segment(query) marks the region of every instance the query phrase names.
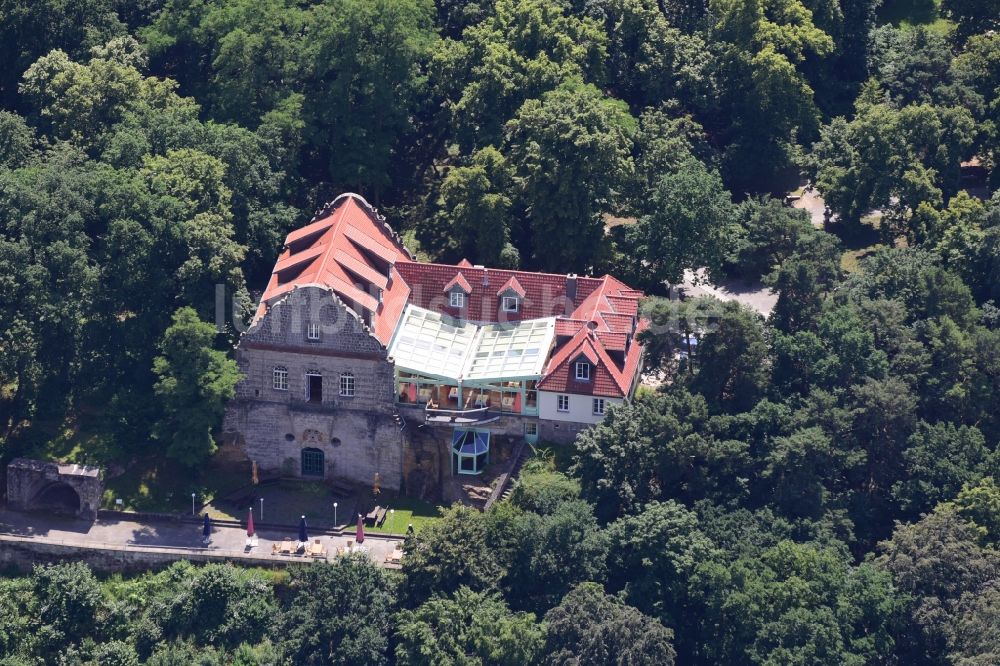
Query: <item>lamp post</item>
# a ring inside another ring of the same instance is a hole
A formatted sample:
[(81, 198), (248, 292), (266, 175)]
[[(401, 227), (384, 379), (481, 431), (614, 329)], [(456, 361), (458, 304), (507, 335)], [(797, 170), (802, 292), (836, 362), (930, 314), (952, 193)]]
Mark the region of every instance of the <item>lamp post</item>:
[(333, 505), (334, 510), (335, 514), (335, 527), (339, 524), (337, 518), (337, 516), (338, 502), (334, 502)]
[(390, 509), (390, 538), (393, 534), (394, 522), (394, 517), (395, 511), (394, 509)]
[(262, 496), (259, 500), (260, 504), (260, 511), (259, 516), (260, 516), (259, 520), (263, 523), (263, 515), (264, 499)]
[(192, 491), (191, 496), (192, 506), (192, 510), (191, 512), (194, 516), (196, 512), (195, 507), (195, 501), (196, 493)]

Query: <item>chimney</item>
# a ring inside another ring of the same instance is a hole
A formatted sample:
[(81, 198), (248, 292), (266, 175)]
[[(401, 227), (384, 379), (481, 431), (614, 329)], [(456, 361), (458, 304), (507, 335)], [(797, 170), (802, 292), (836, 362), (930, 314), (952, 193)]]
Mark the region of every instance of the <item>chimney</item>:
[(566, 284), (565, 289), (566, 297), (571, 301), (575, 301), (577, 290), (577, 274), (573, 273), (566, 274)]
[(475, 265), (474, 268), (481, 269), (483, 270), (482, 283), (482, 287), (488, 287), (489, 285), (488, 269), (485, 268), (484, 265)]

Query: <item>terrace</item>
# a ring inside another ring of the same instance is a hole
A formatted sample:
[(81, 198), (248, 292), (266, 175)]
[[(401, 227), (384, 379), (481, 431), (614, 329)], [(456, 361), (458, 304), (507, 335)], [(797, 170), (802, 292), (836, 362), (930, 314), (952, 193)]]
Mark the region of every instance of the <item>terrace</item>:
[(461, 425), (489, 422), (507, 414), (538, 415), (537, 386), (555, 339), (555, 318), (546, 318), (503, 324), (477, 325), (411, 305), (407, 309), (390, 346), (390, 355), (395, 364), (397, 400), (401, 405), (424, 406), (427, 422)]

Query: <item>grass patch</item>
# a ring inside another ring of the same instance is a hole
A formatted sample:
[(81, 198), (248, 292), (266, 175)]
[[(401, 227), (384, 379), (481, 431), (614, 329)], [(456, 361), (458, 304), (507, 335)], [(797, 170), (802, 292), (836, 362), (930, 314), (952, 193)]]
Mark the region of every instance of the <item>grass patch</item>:
[[(217, 498), (250, 483), (249, 463), (217, 462), (211, 461), (201, 468), (192, 471), (165, 457), (152, 456), (133, 461), (122, 474), (106, 480), (103, 508), (115, 508), (115, 499), (121, 499), (125, 510), (156, 512), (187, 513), (191, 512), (191, 493), (195, 493), (195, 506), (199, 508)], [(212, 516), (218, 518), (229, 517), (220, 514)]]
[(440, 508), (428, 502), (413, 498), (402, 497), (388, 502), (387, 507), (396, 511), (394, 519), (387, 515), (386, 520), (381, 527), (365, 527), (366, 532), (387, 534), (391, 532), (395, 534), (404, 534), (408, 525), (412, 524), (415, 532), (419, 533), (423, 528), (439, 520), (441, 516)]
[(880, 8), (878, 14), (880, 23), (888, 23), (898, 27), (922, 26), (930, 30), (944, 34), (950, 32), (954, 27), (954, 23), (943, 17), (940, 12), (941, 0), (886, 0)]

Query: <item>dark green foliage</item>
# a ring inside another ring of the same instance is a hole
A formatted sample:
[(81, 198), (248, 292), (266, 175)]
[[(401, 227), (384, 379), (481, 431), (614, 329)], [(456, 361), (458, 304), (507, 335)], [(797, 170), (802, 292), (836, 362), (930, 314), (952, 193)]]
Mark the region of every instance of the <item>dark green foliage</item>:
[[(623, 273), (633, 276), (633, 281), (643, 287), (655, 289), (664, 283), (680, 283), (685, 268), (706, 266), (717, 273), (728, 250), (728, 241), (733, 231), (734, 208), (718, 174), (692, 156), (676, 166), (676, 170), (663, 176), (644, 194), (640, 209), (646, 213), (626, 233), (625, 246), (630, 253)], [(637, 267), (636, 256), (648, 258)]]
[(436, 593), (450, 594), (463, 585), (475, 591), (492, 590), (496, 588), (501, 571), (496, 555), (486, 542), (487, 523), (481, 512), (457, 505), (444, 512), (441, 520), (425, 528), (418, 537), (407, 542), (404, 563), (405, 582), (401, 591), (405, 600), (415, 606)]
[(531, 265), (552, 272), (566, 272), (583, 267), (606, 265), (610, 252), (604, 230), (603, 214), (615, 211), (620, 204), (614, 198), (632, 172), (631, 152), (635, 123), (623, 103), (607, 97), (592, 85), (567, 85), (543, 95), (541, 99), (526, 101), (505, 128), (505, 152), (513, 169), (518, 201), (527, 214), (526, 222), (531, 241)]
[(545, 615), (546, 630), (545, 647), (548, 654), (545, 663), (557, 666), (588, 663), (596, 663), (642, 666), (671, 666), (675, 660), (675, 652), (671, 643), (673, 633), (656, 621), (604, 592), (598, 584), (584, 583), (570, 591), (560, 604)]
[[(156, 575), (100, 580), (83, 567), (61, 565), (0, 582), (0, 664), (544, 663), (697, 664), (996, 664), (1000, 495), (995, 482), (1000, 419), (1000, 199), (964, 187), (1000, 184), (1000, 39), (995, 1), (942, 0), (940, 15), (956, 24), (875, 26), (879, 0), (82, 0), (0, 0), (0, 455), (5, 460), (93, 420), (101, 445), (74, 449), (75, 459), (127, 465), (153, 436), (163, 451), (192, 464), (208, 455), (237, 372), (228, 357), (254, 290), (265, 284), (286, 232), (304, 222), (304, 211), (348, 188), (362, 192), (433, 259), (617, 276), (660, 297), (689, 270), (763, 281), (779, 298), (768, 320), (733, 302), (654, 299), (645, 304), (644, 364), (663, 379), (579, 435), (568, 474), (546, 463), (526, 466), (512, 496), (487, 513), (457, 507), (410, 541), (400, 575), (353, 558), (284, 575), (180, 564)], [(803, 168), (824, 199), (829, 235), (778, 199), (797, 186)], [(222, 331), (215, 331), (216, 284), (225, 287)], [(935, 18), (930, 2), (911, 24)]]
[(561, 503), (578, 498), (580, 494), (579, 482), (574, 479), (552, 469), (546, 460), (535, 458), (524, 464), (510, 499), (511, 503), (524, 510), (544, 515), (552, 514)]
[(500, 598), (461, 587), (450, 597), (433, 597), (414, 610), (401, 612), (397, 617), (396, 635), (398, 642), (395, 652), (396, 662), (402, 666), (419, 666), (448, 663), (460, 663), (472, 666), (517, 666), (521, 664), (537, 663), (543, 644), (543, 632), (531, 613), (512, 613)]
[(51, 638), (68, 643), (78, 641), (89, 635), (95, 622), (95, 617), (102, 597), (100, 585), (88, 567), (81, 563), (36, 566), (32, 575), (34, 595), (39, 606), (37, 611), (40, 622), (51, 628)]
[(154, 387), (164, 418), (155, 425), (156, 436), (167, 445), (166, 453), (189, 467), (205, 460), (216, 449), (211, 432), (220, 421), (227, 401), (235, 395), (235, 387), (240, 377), (235, 361), (227, 358), (225, 353), (211, 348), (216, 332), (211, 324), (199, 320), (195, 311), (188, 307), (177, 311), (160, 344), (162, 355), (155, 359), (153, 370), (159, 379)]
[(368, 557), (343, 557), (328, 565), (314, 565), (294, 572), (290, 584), (293, 592), (288, 606), (279, 623), (283, 650), (295, 664), (354, 664), (376, 666), (388, 663), (387, 651), (390, 628), (390, 615), (395, 603), (393, 586), (385, 571), (377, 566)]

